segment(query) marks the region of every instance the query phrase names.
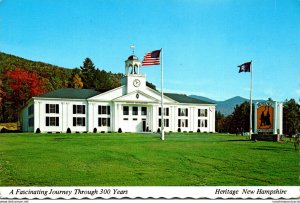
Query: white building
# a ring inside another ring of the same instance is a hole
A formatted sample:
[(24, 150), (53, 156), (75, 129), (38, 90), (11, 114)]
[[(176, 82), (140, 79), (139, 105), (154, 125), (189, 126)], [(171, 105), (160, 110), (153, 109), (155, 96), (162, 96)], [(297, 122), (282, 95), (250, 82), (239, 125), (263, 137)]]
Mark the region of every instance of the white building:
[[(59, 89), (30, 99), (22, 111), (21, 116), (22, 130), (25, 132), (35, 132), (39, 129), (42, 132), (67, 132), (68, 127), (73, 132), (117, 132), (121, 129), (124, 132), (157, 132), (161, 127), (161, 93), (146, 86), (146, 76), (140, 73), (140, 68), (141, 64), (136, 56), (132, 55), (125, 62), (125, 76), (121, 81), (121, 86), (106, 92), (100, 93), (91, 89), (77, 89), (69, 88)], [(182, 94), (164, 93), (164, 124), (166, 132), (190, 131), (197, 132), (215, 132), (215, 104), (192, 98)]]

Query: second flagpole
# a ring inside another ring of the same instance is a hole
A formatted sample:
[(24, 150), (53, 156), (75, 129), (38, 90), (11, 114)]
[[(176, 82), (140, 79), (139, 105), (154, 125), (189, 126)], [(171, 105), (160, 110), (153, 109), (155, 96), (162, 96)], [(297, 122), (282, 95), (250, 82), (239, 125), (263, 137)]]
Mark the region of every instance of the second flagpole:
[(250, 68), (251, 75), (250, 78), (251, 76), (250, 81), (250, 119), (249, 117), (250, 121), (249, 134), (250, 141), (251, 140), (252, 134), (252, 80), (253, 68), (252, 61), (251, 59)]
[(164, 110), (163, 99), (164, 95), (163, 92), (163, 49), (161, 49), (161, 139), (163, 140), (165, 139), (164, 134)]

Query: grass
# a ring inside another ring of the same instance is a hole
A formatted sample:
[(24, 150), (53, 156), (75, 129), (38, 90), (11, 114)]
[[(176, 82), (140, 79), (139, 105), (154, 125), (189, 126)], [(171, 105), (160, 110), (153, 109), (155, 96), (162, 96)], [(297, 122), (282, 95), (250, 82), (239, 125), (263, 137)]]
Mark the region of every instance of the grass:
[(150, 134), (119, 134), (115, 133), (101, 134), (37, 134), (24, 133), (20, 134), (0, 134), (0, 186), (219, 186), (298, 186), (300, 170), (299, 165), (299, 153), (294, 150), (293, 143), (288, 141), (281, 143), (260, 141), (256, 142), (250, 141), (245, 137), (220, 134), (197, 134), (185, 133), (167, 135), (166, 141), (161, 141), (158, 135)]

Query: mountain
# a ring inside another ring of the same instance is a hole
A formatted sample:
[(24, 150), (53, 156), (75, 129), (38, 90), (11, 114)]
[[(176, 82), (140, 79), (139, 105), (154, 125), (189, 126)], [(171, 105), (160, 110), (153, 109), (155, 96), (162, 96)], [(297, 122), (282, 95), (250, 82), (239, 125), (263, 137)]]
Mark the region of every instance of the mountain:
[(245, 102), (245, 101), (249, 101), (249, 100), (239, 96), (237, 96), (232, 98), (231, 98), (224, 101), (218, 101), (217, 104), (217, 111), (219, 111), (223, 114), (225, 115), (229, 115), (234, 111), (234, 107), (237, 105), (239, 105)]
[(211, 99), (206, 97), (195, 95), (190, 95), (190, 97), (205, 101), (213, 103), (217, 103), (217, 101)]
[[(216, 110), (221, 112), (222, 114), (226, 115), (226, 116), (231, 114), (233, 112), (236, 105), (239, 105), (247, 101), (249, 102), (249, 99), (248, 99), (238, 96), (222, 101), (216, 101), (206, 97), (194, 95), (190, 95), (191, 97), (205, 101), (215, 103), (217, 104), (216, 109)], [(258, 102), (264, 101), (262, 100), (253, 100), (253, 103)]]

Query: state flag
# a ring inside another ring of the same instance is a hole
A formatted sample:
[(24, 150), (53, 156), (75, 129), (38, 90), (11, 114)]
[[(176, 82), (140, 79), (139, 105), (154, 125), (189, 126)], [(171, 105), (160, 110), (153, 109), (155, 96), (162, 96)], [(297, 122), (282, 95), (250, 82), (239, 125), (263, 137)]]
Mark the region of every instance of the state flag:
[(242, 72), (251, 72), (251, 62), (247, 62), (238, 66), (240, 69), (239, 68), (239, 73)]

